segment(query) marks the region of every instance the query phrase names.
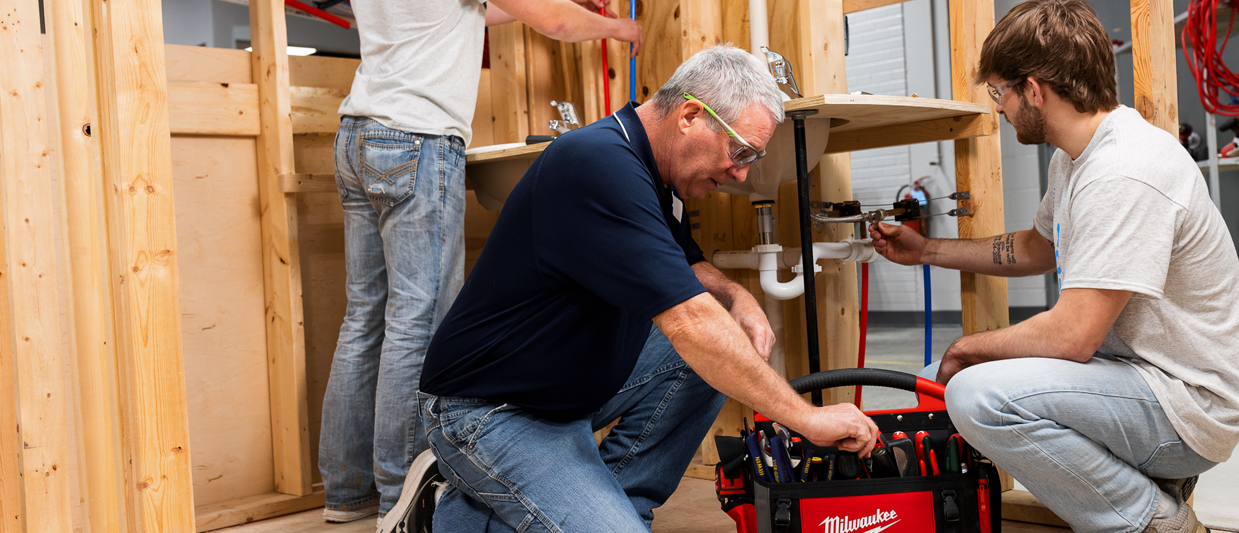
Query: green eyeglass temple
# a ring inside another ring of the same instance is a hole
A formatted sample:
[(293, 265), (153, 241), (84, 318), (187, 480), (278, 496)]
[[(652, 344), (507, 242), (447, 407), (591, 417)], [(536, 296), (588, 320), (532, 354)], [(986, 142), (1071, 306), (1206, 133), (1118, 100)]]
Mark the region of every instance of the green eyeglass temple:
[(683, 97), (687, 100), (695, 101), (701, 104), (703, 108), (721, 124), (724, 128), (726, 133), (738, 144), (752, 152), (752, 155), (745, 157), (737, 157), (739, 150), (734, 153), (729, 154), (734, 162), (739, 166), (746, 166), (765, 156), (767, 151), (763, 150), (759, 151), (741, 137), (706, 104), (702, 101), (688, 93), (683, 93)]

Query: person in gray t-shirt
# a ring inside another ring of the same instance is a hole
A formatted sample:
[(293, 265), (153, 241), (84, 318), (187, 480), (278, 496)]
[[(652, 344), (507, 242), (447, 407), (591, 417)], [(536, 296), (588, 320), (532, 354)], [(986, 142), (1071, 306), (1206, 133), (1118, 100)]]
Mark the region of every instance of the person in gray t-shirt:
[(1211, 202), (1198, 167), (1172, 134), (1150, 125), (1137, 111), (1117, 104), (1112, 45), (1091, 6), (1080, 0), (1034, 0), (1017, 5), (998, 24), (984, 43), (976, 83), (987, 83), (991, 95), (1023, 144), (1050, 143), (1058, 148), (1049, 167), (1049, 189), (1040, 205), (1033, 229), (975, 240), (929, 240), (905, 227), (882, 224), (869, 230), (878, 253), (900, 264), (929, 264), (996, 276), (1023, 276), (1056, 273), (1060, 299), (1053, 308), (1012, 327), (961, 337), (923, 375), (948, 385), (946, 399), (951, 418), (967, 441), (1008, 471), (1076, 531), (1204, 532), (1186, 501), (1198, 474), (1229, 458), (1239, 440), (1239, 305), (1239, 257), (1220, 213)]
[(596, 13), (609, 0), (419, 0), (411, 1), (353, 0), (352, 5), (359, 27), (362, 59), (349, 94), (340, 107), (341, 123), (335, 142), (336, 183), (344, 211), (347, 311), (341, 329), (324, 398), (319, 460), (325, 491), (325, 521), (346, 522), (390, 511), (397, 502), (410, 464), (428, 446), (418, 419), (417, 386), (428, 342), (462, 285), (464, 260), (465, 150), (477, 98), (485, 26), (519, 20), (553, 38), (572, 42), (608, 38), (633, 43), (634, 55), (642, 45), (641, 26), (634, 21)]

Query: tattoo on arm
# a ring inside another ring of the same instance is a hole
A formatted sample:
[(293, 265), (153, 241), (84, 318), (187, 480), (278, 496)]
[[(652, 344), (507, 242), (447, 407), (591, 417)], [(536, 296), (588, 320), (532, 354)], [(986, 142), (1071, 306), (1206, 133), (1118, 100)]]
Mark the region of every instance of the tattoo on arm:
[(1016, 264), (1015, 247), (1015, 233), (1009, 233), (994, 238), (992, 257), (993, 263), (997, 265), (1012, 264)]

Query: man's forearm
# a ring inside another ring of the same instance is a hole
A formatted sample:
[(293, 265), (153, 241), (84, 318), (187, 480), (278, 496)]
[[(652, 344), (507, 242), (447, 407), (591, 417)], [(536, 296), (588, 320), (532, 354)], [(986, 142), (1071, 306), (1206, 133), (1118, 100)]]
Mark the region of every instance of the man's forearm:
[(994, 276), (1018, 277), (1042, 274), (1052, 271), (1054, 267), (1053, 246), (1033, 229), (991, 237), (976, 239), (932, 239), (927, 242), (922, 257), (924, 262), (931, 265)]
[(509, 17), (521, 21), (540, 33), (557, 40), (568, 42), (580, 42), (610, 37), (615, 33), (616, 20), (602, 16), (583, 7), (570, 0), (501, 0), (497, 2), (491, 0)]
[(691, 266), (699, 280), (710, 294), (716, 298), (724, 308), (730, 310), (737, 299), (746, 296), (752, 299), (751, 294), (742, 286), (728, 278), (707, 261), (701, 261)]
[(711, 296), (702, 294), (655, 318), (655, 323), (668, 337), (675, 349), (699, 376), (718, 391), (770, 417), (781, 421), (794, 429), (811, 413), (812, 407), (791, 389), (787, 382), (761, 359), (741, 328)]
[(942, 363), (946, 369), (945, 374), (940, 370), (939, 378), (950, 378), (955, 372), (973, 365), (990, 361), (1029, 357), (1057, 358), (1080, 362), (1087, 362), (1101, 346), (1116, 319), (1131, 298), (1131, 291), (1093, 289), (1070, 289), (1063, 291), (1055, 307), (1008, 328), (979, 333), (960, 338), (948, 348)]

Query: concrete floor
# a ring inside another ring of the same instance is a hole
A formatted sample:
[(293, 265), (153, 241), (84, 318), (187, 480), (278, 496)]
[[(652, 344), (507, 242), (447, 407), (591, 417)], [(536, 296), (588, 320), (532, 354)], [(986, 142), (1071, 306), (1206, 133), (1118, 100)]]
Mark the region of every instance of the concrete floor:
[[(720, 510), (712, 481), (684, 478), (678, 490), (666, 504), (657, 511), (653, 533), (735, 532), (733, 521)], [(1226, 463), (1202, 475), (1196, 493), (1194, 506), (1201, 521), (1216, 530), (1239, 531), (1239, 455)], [(883, 328), (870, 328), (867, 345), (867, 367), (915, 373), (923, 367), (924, 330), (920, 328)], [(228, 533), (369, 533), (374, 531), (375, 520), (366, 519), (348, 524), (327, 524), (321, 520), (321, 508), (292, 515), (227, 529)], [(915, 405), (915, 395), (909, 392), (867, 386), (864, 391), (864, 408), (869, 410), (908, 407)], [(937, 360), (951, 343), (962, 334), (960, 326), (938, 326), (933, 331), (933, 359)], [(1067, 530), (1060, 528), (1004, 521), (1004, 533), (1059, 533)]]
[[(664, 506), (657, 510), (652, 529), (652, 533), (723, 533), (736, 531), (735, 522), (720, 510), (712, 481), (689, 478), (683, 478), (678, 490)], [(376, 525), (374, 519), (369, 518), (346, 524), (329, 524), (322, 521), (320, 508), (296, 514), (225, 529), (219, 531), (232, 533), (372, 533)], [(1068, 529), (1008, 521), (1004, 521), (1003, 533), (1066, 533)]]

